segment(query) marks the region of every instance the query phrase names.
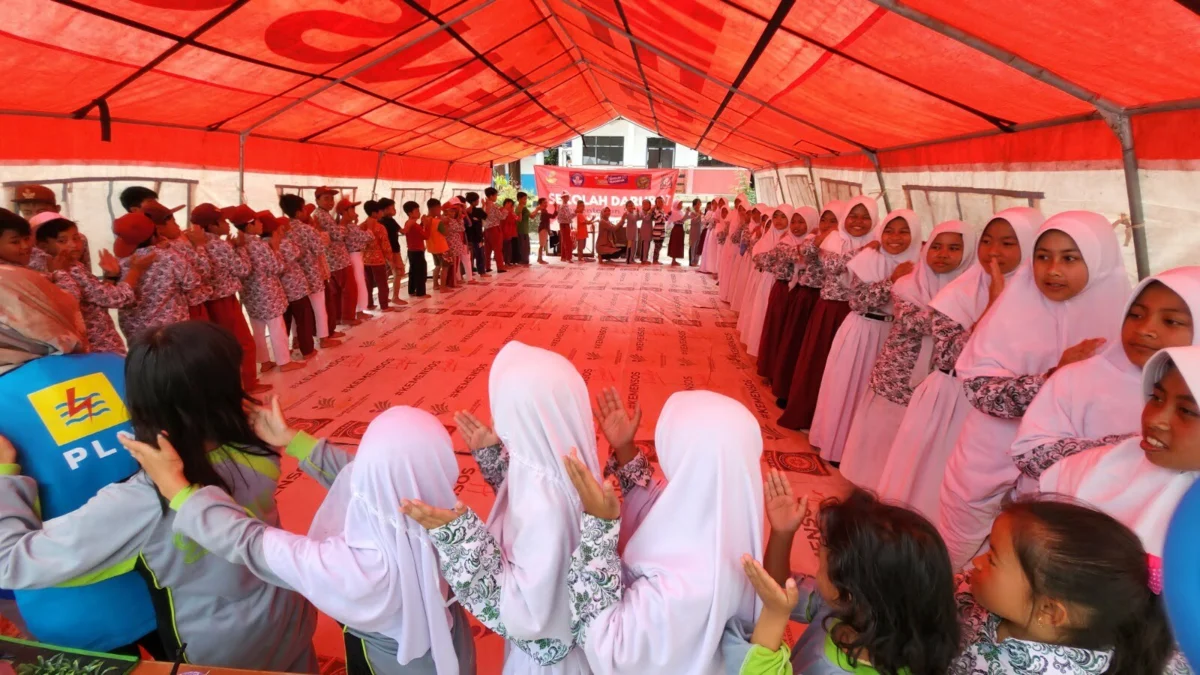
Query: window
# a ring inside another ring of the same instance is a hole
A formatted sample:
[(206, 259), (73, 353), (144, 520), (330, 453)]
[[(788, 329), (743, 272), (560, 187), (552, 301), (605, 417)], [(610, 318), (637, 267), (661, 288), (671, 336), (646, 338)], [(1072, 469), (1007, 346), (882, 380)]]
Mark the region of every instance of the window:
[(778, 204), (778, 200), (776, 188), (776, 179), (772, 177), (763, 177), (756, 180), (756, 196), (759, 202), (770, 206), (774, 206)]
[(392, 198), (397, 204), (401, 206), (408, 201), (416, 201), (421, 207), (423, 211), (426, 207), (427, 201), (433, 196), (433, 192), (432, 188), (392, 188)]
[(862, 187), (860, 183), (855, 183), (823, 178), (821, 179), (822, 199), (822, 204), (837, 200), (845, 201), (862, 194)]
[(699, 152), (697, 167), (733, 167), (733, 165), (714, 159), (710, 156)]
[(788, 195), (794, 206), (804, 205), (817, 207), (816, 194), (810, 177), (806, 175), (790, 175), (785, 177)]
[(583, 165), (622, 165), (624, 161), (624, 138), (613, 136), (593, 136), (583, 138)]
[(647, 138), (647, 155), (646, 164), (647, 168), (655, 169), (660, 168), (674, 168), (674, 157), (676, 144), (672, 141), (659, 137)]
[(1040, 200), (1044, 199), (1044, 193), (1040, 192), (960, 187), (903, 185), (908, 205), (926, 222), (934, 224), (950, 220), (959, 220), (977, 225), (983, 225), (997, 212), (1010, 207), (1021, 206), (1037, 207)]

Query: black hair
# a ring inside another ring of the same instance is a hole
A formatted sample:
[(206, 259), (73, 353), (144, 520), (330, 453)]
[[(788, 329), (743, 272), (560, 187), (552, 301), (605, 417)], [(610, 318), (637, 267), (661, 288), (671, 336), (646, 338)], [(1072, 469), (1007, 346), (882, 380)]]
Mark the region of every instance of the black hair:
[(480, 198), (478, 193), (472, 191), (465, 194), (465, 198), (468, 203), (473, 205), (477, 203)]
[(517, 193), (517, 200), (523, 199), (523, 198), (527, 199), (528, 197), (527, 193), (526, 193), (522, 191)]
[(493, 187), (489, 187), (485, 189), (484, 193), (486, 197), (491, 197), (498, 194), (498, 190)]
[(150, 330), (135, 338), (125, 362), (127, 403), (133, 429), (137, 439), (155, 446), (158, 433), (165, 433), (182, 460), (184, 475), (191, 484), (220, 487), (230, 493), (231, 487), (214, 468), (210, 454), (239, 452), (250, 455), (271, 456), (276, 454), (256, 435), (245, 411), (245, 405), (258, 403), (244, 391), (241, 375), (242, 349), (233, 335), (224, 328), (208, 321), (185, 321)]
[(369, 200), (364, 203), (364, 212), (369, 216), (371, 216), (382, 211), (383, 207), (380, 206), (379, 202), (373, 200)]
[(143, 202), (148, 199), (157, 199), (158, 195), (156, 192), (143, 186), (132, 186), (123, 190), (119, 197), (120, 202), (123, 208), (128, 212), (132, 212), (132, 209), (140, 207)]
[(42, 223), (38, 228), (35, 236), (38, 243), (42, 243), (56, 238), (64, 232), (73, 228), (77, 228), (77, 223), (64, 218), (55, 218), (55, 219)]
[(426, 201), (427, 208), (432, 209), (441, 206), (441, 201), (435, 198), (431, 198)]
[(21, 238), (28, 237), (31, 233), (31, 227), (27, 221), (18, 215), (6, 209), (0, 208), (0, 233), (8, 231), (15, 231)]
[(305, 201), (302, 196), (291, 194), (283, 194), (279, 200), (279, 205), (284, 214), (290, 218), (296, 218), (298, 214), (302, 211), (305, 205)]
[[(827, 574), (840, 598), (825, 626), (836, 646), (846, 654), (852, 666), (857, 666), (854, 655), (862, 652), (879, 674), (896, 675), (907, 667), (914, 675), (944, 674), (959, 651), (959, 628), (952, 569), (947, 548), (933, 525), (921, 515), (902, 507), (881, 502), (870, 492), (855, 489), (844, 501), (824, 503), (818, 518), (821, 541), (826, 550)], [(848, 640), (832, 627), (838, 621), (854, 631)]]
[(504, 204), (501, 205), (506, 206), (514, 204), (514, 200), (510, 198), (506, 198), (503, 203)]
[(538, 199), (537, 203), (540, 205), (546, 202), (547, 201), (546, 198), (543, 197)]
[(390, 198), (384, 198), (377, 201), (380, 210), (385, 210), (390, 207), (395, 206), (396, 202)]
[(1004, 507), (1002, 513), (1011, 517), (1014, 550), (1035, 597), (1053, 598), (1085, 610), (1067, 636), (1068, 646), (1096, 650), (1113, 649), (1113, 659), (1106, 673), (1113, 675), (1162, 672), (1174, 649), (1174, 643), (1161, 598), (1150, 589), (1150, 572), (1146, 551), (1136, 534), (1111, 516), (1088, 507), (1061, 499), (1037, 498), (1017, 501)]
[(415, 210), (419, 214), (420, 208), (418, 203), (414, 201), (406, 201), (403, 206), (403, 210), (406, 215), (412, 216)]
[(697, 197), (692, 200), (692, 203), (693, 205), (700, 204), (702, 200), (701, 199)]

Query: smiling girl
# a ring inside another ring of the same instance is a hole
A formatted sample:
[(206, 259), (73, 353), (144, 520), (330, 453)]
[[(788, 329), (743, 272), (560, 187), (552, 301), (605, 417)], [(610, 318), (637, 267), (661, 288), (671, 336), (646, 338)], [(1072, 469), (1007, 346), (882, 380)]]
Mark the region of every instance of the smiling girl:
[(901, 278), (892, 288), (895, 319), (870, 373), (869, 386), (854, 411), (846, 443), (841, 470), (843, 476), (860, 487), (874, 490), (880, 478), (890, 449), (912, 395), (914, 382), (920, 382), (930, 372), (933, 343), (928, 303), (939, 290), (960, 275), (973, 259), (975, 239), (969, 226), (960, 221), (947, 221), (935, 227), (914, 272)]
[[(876, 202), (872, 197), (859, 196), (848, 202), (839, 232), (827, 236), (820, 244), (820, 257), (823, 277), (820, 298), (814, 305), (796, 362), (785, 409), (778, 421), (781, 426), (791, 429), (807, 429), (812, 423), (826, 365), (836, 334), (851, 311), (850, 301), (856, 284), (855, 275), (847, 266), (848, 262), (873, 241), (878, 241), (881, 232), (876, 230), (878, 215)], [(891, 275), (893, 267), (884, 277)]]
[(1037, 229), (1045, 219), (1039, 211), (1026, 207), (1018, 207), (997, 213), (980, 234), (975, 264), (934, 296), (930, 304), (930, 327), (932, 334), (932, 372), (915, 388), (876, 488), (882, 497), (909, 504), (936, 524), (938, 516), (938, 501), (946, 462), (954, 446), (969, 406), (954, 371), (955, 364), (976, 323), (1022, 265), (1028, 266)]
[(1200, 267), (1181, 267), (1145, 279), (1134, 291), (1122, 320), (1120, 341), (1108, 345), (1097, 356), (1064, 368), (1048, 381), (1031, 403), (1023, 419), (1010, 453), (1023, 475), (1017, 485), (1022, 492), (1036, 491), (1036, 482), (1043, 471), (1064, 458), (1089, 448), (1113, 444), (1139, 429), (1142, 369), (1150, 357), (1160, 349), (1193, 345), (1197, 340), (1193, 318), (1200, 310)]
[(956, 567), (964, 566), (980, 548), (1005, 496), (1013, 489), (1019, 473), (1008, 455), (1022, 416), (1047, 379), (1060, 368), (1092, 356), (1100, 346), (1117, 337), (1121, 307), (1130, 295), (1131, 287), (1113, 228), (1103, 215), (1076, 210), (1052, 216), (1039, 230), (1031, 268), (1021, 269), (979, 325), (956, 365), (971, 407), (947, 465), (940, 500), (940, 528)]

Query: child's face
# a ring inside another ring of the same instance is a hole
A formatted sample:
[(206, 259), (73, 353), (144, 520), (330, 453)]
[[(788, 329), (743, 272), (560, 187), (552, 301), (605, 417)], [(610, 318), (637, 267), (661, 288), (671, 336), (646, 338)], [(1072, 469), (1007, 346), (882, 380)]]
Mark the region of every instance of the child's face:
[(850, 235), (856, 237), (860, 237), (869, 233), (872, 227), (872, 223), (869, 213), (864, 205), (860, 204), (856, 204), (851, 210), (847, 216), (845, 226), (846, 232)]
[(996, 260), (999, 265), (1002, 274), (1008, 274), (1014, 271), (1020, 264), (1022, 257), (1022, 253), (1019, 240), (1012, 225), (1004, 219), (995, 219), (986, 226), (979, 242), (977, 256), (980, 263), (986, 267), (990, 265), (991, 260)]
[(664, 200), (660, 197), (656, 198), (654, 204), (656, 208), (662, 209), (664, 205)]
[(778, 211), (773, 214), (772, 222), (773, 227), (780, 230), (787, 228), (789, 225), (788, 217), (783, 213)]
[(244, 230), (247, 234), (256, 235), (261, 235), (263, 231), (263, 227), (261, 221), (255, 219), (246, 224)]
[(5, 230), (0, 235), (0, 260), (11, 265), (26, 266), (30, 260), (32, 248), (32, 236), (22, 236), (15, 230)]
[(970, 585), (975, 600), (987, 611), (1020, 626), (1026, 625), (1032, 613), (1032, 588), (1018, 559), (1014, 545), (1012, 516), (1001, 514), (993, 523), (989, 543), (989, 550), (972, 560), (975, 571), (971, 576)]
[(61, 252), (65, 252), (72, 261), (78, 261), (82, 258), (83, 246), (83, 240), (77, 228), (73, 227), (59, 233), (58, 237), (53, 242), (53, 250), (46, 250), (53, 255), (57, 255)]
[(838, 221), (836, 215), (831, 211), (826, 211), (822, 213), (819, 223), (820, 232), (823, 234), (837, 229), (838, 225)]
[(518, 205), (522, 208), (524, 208), (527, 202), (527, 197), (523, 196), (518, 199)]
[(601, 212), (602, 218), (606, 219), (610, 219), (611, 211), (609, 207), (604, 207)]
[(219, 236), (227, 236), (230, 232), (230, 224), (228, 220), (224, 218), (220, 218), (216, 225), (206, 228), (210, 233)]
[(335, 199), (335, 195), (326, 193), (315, 199), (317, 206), (327, 211), (333, 210)]
[(791, 233), (795, 236), (799, 237), (804, 235), (807, 231), (807, 223), (801, 214), (793, 214), (790, 224)]
[(890, 254), (896, 255), (904, 252), (912, 244), (912, 235), (911, 230), (906, 220), (902, 218), (895, 218), (886, 224), (881, 235), (881, 245), (884, 251)]
[(953, 271), (961, 264), (963, 256), (963, 235), (959, 233), (943, 232), (936, 237), (930, 242), (927, 252), (927, 264), (937, 274), (944, 274)]
[(164, 224), (156, 226), (156, 233), (158, 237), (168, 240), (176, 240), (181, 234), (181, 230), (173, 217), (167, 220)]
[(1067, 234), (1058, 230), (1048, 230), (1038, 240), (1035, 248), (1033, 262), (1033, 271), (1037, 287), (1047, 299), (1058, 302), (1066, 301), (1078, 295), (1086, 286), (1089, 278), (1087, 266), (1075, 241)]
[(1200, 471), (1200, 406), (1177, 367), (1172, 366), (1157, 384), (1142, 413), (1142, 447), (1148, 461), (1158, 466), (1175, 471)]
[(1144, 288), (1131, 305), (1122, 325), (1122, 342), (1126, 356), (1133, 364), (1141, 368), (1154, 353), (1163, 348), (1192, 345), (1194, 328), (1190, 309), (1180, 296), (1160, 282), (1153, 282)]
[(442, 206), (438, 205), (438, 206), (429, 207), (428, 212), (430, 217), (437, 217), (441, 215)]
[(645, 211), (649, 211), (651, 207), (651, 202), (648, 200), (644, 200), (642, 203), (642, 209)]

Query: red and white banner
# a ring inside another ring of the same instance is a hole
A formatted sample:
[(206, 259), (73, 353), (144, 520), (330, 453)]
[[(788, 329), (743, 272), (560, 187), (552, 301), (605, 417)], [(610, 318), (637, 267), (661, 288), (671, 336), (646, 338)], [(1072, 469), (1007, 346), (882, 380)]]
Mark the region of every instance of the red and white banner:
[(577, 198), (583, 200), (588, 215), (598, 214), (606, 206), (612, 209), (614, 216), (623, 212), (626, 200), (632, 200), (639, 206), (643, 199), (652, 200), (661, 196), (669, 206), (673, 201), (679, 171), (675, 169), (639, 169), (635, 168), (589, 169), (541, 165), (534, 168), (537, 197), (544, 197), (556, 204), (560, 204), (562, 194), (569, 195), (572, 205)]

